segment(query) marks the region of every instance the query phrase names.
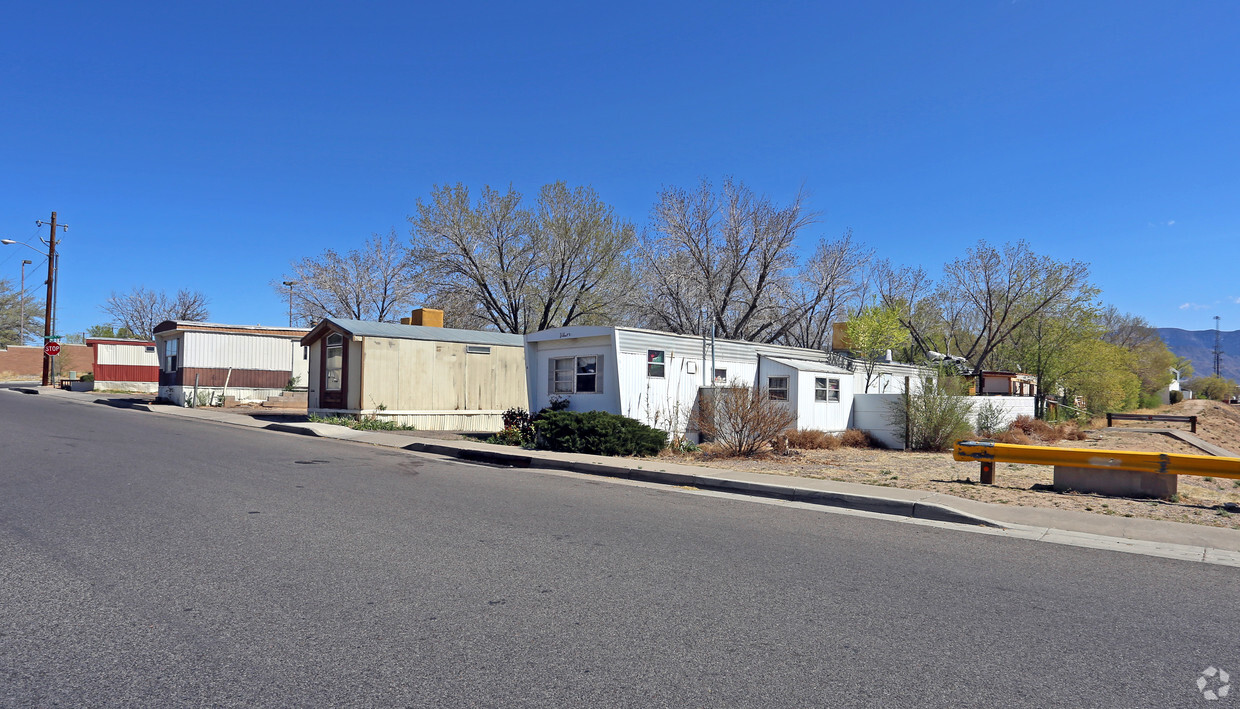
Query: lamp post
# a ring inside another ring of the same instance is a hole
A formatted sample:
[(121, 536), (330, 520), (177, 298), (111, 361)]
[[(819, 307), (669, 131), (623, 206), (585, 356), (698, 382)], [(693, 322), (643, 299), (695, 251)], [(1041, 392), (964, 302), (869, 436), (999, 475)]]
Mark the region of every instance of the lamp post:
[[(287, 287), (289, 292), (289, 327), (293, 327), (293, 286), (300, 282), (293, 280), (291, 281), (282, 281), (283, 285)], [(296, 358), (297, 344), (293, 343), (290, 348), (290, 358), (289, 383), (290, 387), (294, 386), (295, 374), (294, 375)]]
[(289, 295), (289, 327), (293, 326), (293, 286), (299, 283), (299, 281), (284, 281), (282, 282), (284, 286), (288, 287)]
[(24, 258), (21, 263), (21, 280), (20, 303), (20, 319), (19, 326), (20, 338), (19, 343), (25, 346), (25, 331), (24, 333), (25, 320), (24, 299), (25, 299), (24, 276), (24, 270), (26, 265), (30, 265), (34, 262)]
[[(43, 369), (42, 374), (42, 386), (50, 386), (53, 369), (53, 357), (47, 353), (46, 346), (53, 339), (54, 327), (54, 301), (56, 290), (57, 262), (56, 245), (57, 226), (67, 231), (67, 225), (57, 223), (57, 213), (52, 211), (50, 223), (50, 239), (43, 242), (48, 245), (49, 251), (45, 253), (27, 244), (9, 239), (0, 240), (0, 244), (9, 245), (19, 244), (31, 249), (47, 257), (48, 263), (48, 269), (47, 290), (45, 308), (45, 323)], [(36, 225), (41, 227), (46, 223), (41, 220), (37, 220)]]

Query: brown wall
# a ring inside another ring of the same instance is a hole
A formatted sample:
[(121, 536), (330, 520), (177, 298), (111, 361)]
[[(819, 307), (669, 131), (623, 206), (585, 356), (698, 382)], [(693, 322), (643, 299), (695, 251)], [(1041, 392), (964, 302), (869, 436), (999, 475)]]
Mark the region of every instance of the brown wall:
[[(40, 380), (42, 375), (43, 347), (31, 346), (11, 346), (6, 349), (0, 349), (0, 378), (32, 380)], [(68, 344), (63, 346), (59, 365), (62, 376), (67, 377), (70, 370), (80, 375), (93, 372), (93, 353), (87, 345)]]
[(207, 387), (224, 387), (226, 379), (229, 387), (248, 388), (266, 388), (281, 389), (289, 383), (290, 371), (252, 370), (233, 369), (230, 376), (228, 368), (181, 368), (174, 372), (159, 372), (159, 386), (172, 386), (176, 385), (191, 386), (195, 385), (195, 376), (198, 376), (197, 385)]

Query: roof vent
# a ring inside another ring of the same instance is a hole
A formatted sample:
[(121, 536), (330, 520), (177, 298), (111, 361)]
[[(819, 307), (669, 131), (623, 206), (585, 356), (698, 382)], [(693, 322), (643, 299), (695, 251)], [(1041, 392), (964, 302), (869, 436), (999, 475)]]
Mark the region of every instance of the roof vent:
[(443, 310), (430, 308), (420, 308), (412, 311), (410, 318), (401, 318), (401, 324), (410, 325), (414, 325), (443, 328), (444, 316)]

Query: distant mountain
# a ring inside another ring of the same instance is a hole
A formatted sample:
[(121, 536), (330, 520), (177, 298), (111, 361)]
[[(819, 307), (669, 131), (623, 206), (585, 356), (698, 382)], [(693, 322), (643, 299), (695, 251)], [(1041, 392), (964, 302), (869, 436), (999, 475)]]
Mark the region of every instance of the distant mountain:
[[(1169, 348), (1175, 355), (1188, 358), (1192, 361), (1195, 376), (1209, 376), (1213, 374), (1213, 352), (1215, 344), (1215, 330), (1190, 331), (1176, 328), (1158, 328), (1157, 332)], [(1240, 382), (1240, 331), (1220, 331), (1222, 356), (1221, 361), (1221, 376)]]

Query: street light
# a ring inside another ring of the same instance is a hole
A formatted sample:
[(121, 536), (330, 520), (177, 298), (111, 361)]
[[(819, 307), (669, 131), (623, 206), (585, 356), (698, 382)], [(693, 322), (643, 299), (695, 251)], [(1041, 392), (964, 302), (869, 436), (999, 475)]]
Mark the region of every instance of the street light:
[[(47, 353), (47, 343), (53, 339), (54, 325), (54, 304), (55, 300), (58, 257), (56, 253), (57, 236), (57, 226), (67, 231), (67, 225), (57, 223), (57, 213), (52, 211), (50, 223), (50, 239), (43, 242), (48, 245), (49, 250), (45, 253), (28, 244), (9, 239), (0, 240), (0, 244), (7, 245), (19, 244), (27, 247), (46, 257), (48, 261), (48, 270), (47, 291), (45, 307), (45, 325), (42, 385), (46, 386), (50, 385), (53, 372), (53, 357)], [(37, 220), (36, 225), (41, 227), (46, 223), (41, 220)]]

